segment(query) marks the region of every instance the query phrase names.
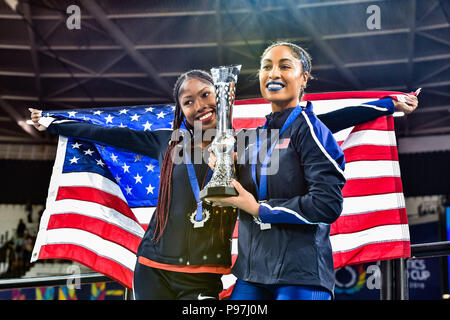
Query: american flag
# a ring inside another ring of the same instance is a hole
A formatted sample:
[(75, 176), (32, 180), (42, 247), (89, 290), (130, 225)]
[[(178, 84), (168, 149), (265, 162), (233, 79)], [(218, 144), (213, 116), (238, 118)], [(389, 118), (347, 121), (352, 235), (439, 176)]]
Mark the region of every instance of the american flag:
[[(46, 205), (32, 257), (32, 262), (40, 259), (67, 259), (79, 262), (131, 288), (137, 248), (156, 206), (159, 182), (159, 166), (157, 160), (91, 141), (83, 141), (69, 137), (60, 137)], [(396, 141), (392, 116), (385, 116), (371, 122), (338, 132), (334, 136), (345, 152), (347, 182), (343, 190), (344, 202), (342, 215), (331, 227), (331, 238), (335, 269), (348, 265), (410, 256), (409, 231), (398, 161)], [(173, 105), (153, 105), (145, 106), (74, 110), (48, 113), (49, 116), (71, 120), (85, 121), (106, 126), (125, 126), (138, 130), (169, 129), (173, 118)], [(386, 92), (342, 92), (305, 95), (304, 100), (312, 101), (316, 114), (326, 113), (347, 106), (354, 106), (392, 94), (403, 95), (402, 93)], [(243, 128), (254, 128), (264, 123), (266, 114), (271, 112), (270, 104), (262, 99), (236, 101), (233, 111), (233, 125), (236, 130)], [(226, 275), (222, 278), (224, 285), (224, 298), (235, 281), (234, 275)], [(232, 242), (233, 262), (237, 254), (237, 225)]]

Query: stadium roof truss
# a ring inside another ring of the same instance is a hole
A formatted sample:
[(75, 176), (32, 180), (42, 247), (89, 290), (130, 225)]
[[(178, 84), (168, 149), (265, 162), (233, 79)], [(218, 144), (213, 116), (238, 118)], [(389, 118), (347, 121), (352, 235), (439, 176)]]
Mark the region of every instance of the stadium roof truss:
[[(46, 110), (122, 105), (136, 105), (172, 102), (171, 88), (180, 74), (192, 68), (208, 70), (213, 66), (238, 63), (243, 65), (237, 89), (237, 99), (259, 98), (258, 72), (260, 55), (266, 46), (276, 40), (286, 40), (300, 44), (312, 54), (314, 80), (308, 82), (308, 92), (371, 90), (388, 90), (409, 92), (421, 87), (420, 108), (411, 115), (395, 119), (398, 136), (405, 137), (450, 134), (450, 2), (443, 0), (338, 0), (332, 1), (256, 0), (134, 1), (104, 0), (40, 0), (32, 1), (0, 0), (0, 143), (21, 143), (40, 144), (55, 141), (25, 123), (29, 116), (28, 107), (37, 107)], [(66, 11), (71, 4), (80, 8), (80, 29), (69, 29), (68, 20), (72, 15)], [(378, 17), (378, 27), (369, 21)]]

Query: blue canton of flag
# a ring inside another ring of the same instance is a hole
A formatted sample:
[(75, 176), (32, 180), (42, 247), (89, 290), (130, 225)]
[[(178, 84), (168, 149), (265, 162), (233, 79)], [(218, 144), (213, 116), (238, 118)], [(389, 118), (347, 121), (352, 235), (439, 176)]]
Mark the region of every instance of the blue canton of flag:
[[(157, 206), (160, 172), (158, 159), (153, 159), (146, 155), (135, 154), (124, 149), (93, 141), (69, 138), (62, 172), (94, 172), (116, 182), (119, 186), (130, 207)], [(131, 129), (143, 131), (150, 130), (171, 128), (173, 117), (174, 105), (154, 105), (150, 106), (117, 107), (55, 111), (44, 112), (42, 116), (86, 122), (107, 127), (127, 127)]]

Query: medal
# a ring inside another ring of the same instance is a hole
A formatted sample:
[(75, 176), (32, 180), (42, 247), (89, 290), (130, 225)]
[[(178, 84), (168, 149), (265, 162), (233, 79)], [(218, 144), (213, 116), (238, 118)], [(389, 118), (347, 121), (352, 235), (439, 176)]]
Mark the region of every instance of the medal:
[(210, 216), (210, 214), (209, 210), (206, 210), (206, 209), (202, 211), (202, 220), (200, 221), (196, 221), (197, 211), (197, 210), (193, 212), (190, 216), (190, 221), (194, 226), (194, 228), (199, 228), (203, 227), (205, 222), (209, 220)]

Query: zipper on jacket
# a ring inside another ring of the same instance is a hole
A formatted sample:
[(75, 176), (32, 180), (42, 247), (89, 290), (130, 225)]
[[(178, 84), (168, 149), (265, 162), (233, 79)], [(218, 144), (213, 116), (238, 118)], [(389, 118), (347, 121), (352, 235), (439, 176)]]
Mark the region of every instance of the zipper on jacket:
[[(247, 278), (251, 277), (250, 276), (251, 268), (251, 263), (252, 259), (251, 258), (253, 255), (252, 250), (253, 252), (253, 244), (251, 244), (250, 247), (249, 254), (247, 260), (248, 258), (247, 266), (247, 270), (245, 276)], [(253, 239), (253, 227), (254, 226), (250, 225), (250, 239)], [(252, 221), (251, 223), (253, 223)]]
[(186, 265), (190, 265), (189, 258), (190, 258), (190, 254), (191, 240), (190, 242), (191, 234), (191, 226), (189, 225), (187, 226), (186, 237), (187, 246), (186, 261)]

